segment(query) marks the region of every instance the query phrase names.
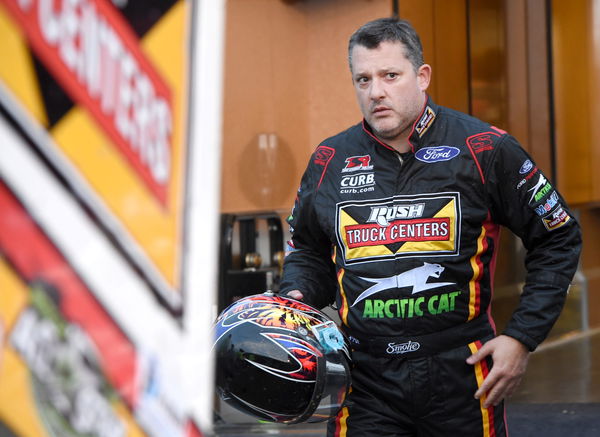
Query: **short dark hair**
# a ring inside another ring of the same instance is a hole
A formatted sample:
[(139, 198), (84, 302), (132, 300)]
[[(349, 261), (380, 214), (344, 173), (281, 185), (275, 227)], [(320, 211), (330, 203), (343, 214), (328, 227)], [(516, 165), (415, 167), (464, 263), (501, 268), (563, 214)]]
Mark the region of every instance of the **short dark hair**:
[(370, 49), (375, 49), (384, 41), (398, 42), (402, 43), (405, 49), (405, 55), (411, 63), (416, 71), (420, 66), (424, 64), (422, 44), (416, 31), (408, 21), (394, 17), (382, 18), (371, 21), (363, 25), (353, 33), (349, 40), (348, 51), (348, 57), (350, 68), (352, 70), (352, 50), (356, 45), (360, 45)]

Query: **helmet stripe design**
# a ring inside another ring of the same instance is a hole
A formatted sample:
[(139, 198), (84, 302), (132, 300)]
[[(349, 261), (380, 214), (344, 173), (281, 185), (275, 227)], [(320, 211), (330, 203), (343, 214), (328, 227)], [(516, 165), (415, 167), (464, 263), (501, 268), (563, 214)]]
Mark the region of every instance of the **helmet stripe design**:
[(301, 326), (309, 329), (310, 326), (323, 323), (316, 313), (312, 309), (309, 314), (303, 310), (280, 306), (275, 306), (267, 302), (262, 305), (257, 305), (257, 301), (252, 301), (245, 305), (240, 305), (234, 308), (235, 313), (226, 318), (219, 319), (215, 327), (215, 332), (217, 339), (233, 328), (242, 323), (251, 322), (264, 326), (276, 327), (295, 331)]
[(269, 333), (260, 333), (264, 338), (275, 343), (279, 347), (288, 354), (289, 357), (297, 364), (296, 368), (290, 371), (285, 371), (252, 361), (246, 358), (246, 361), (255, 366), (278, 377), (298, 382), (314, 383), (316, 381), (317, 359), (323, 355), (316, 347), (305, 341), (285, 334)]

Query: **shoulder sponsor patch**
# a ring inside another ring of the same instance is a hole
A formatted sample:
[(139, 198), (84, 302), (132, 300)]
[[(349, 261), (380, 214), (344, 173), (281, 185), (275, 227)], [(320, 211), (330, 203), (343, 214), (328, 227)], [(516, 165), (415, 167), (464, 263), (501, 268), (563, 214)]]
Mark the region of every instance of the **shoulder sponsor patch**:
[(427, 106), (420, 119), (415, 126), (415, 130), (420, 137), (427, 131), (435, 119), (437, 114), (433, 111), (431, 107)]
[(382, 199), (359, 201), (349, 201), (338, 203), (336, 215), (336, 236), (346, 264), (391, 260), (406, 257), (433, 256), (451, 256), (459, 254), (460, 228), (460, 194), (455, 192), (445, 192), (432, 194), (400, 195)]
[(316, 150), (314, 154), (314, 161), (313, 161), (316, 165), (323, 166), (320, 179), (316, 188), (320, 187), (324, 177), (327, 170), (327, 166), (333, 157), (335, 153), (335, 149), (327, 146), (321, 145)]
[(531, 160), (526, 160), (522, 165), (519, 171), (520, 174), (526, 174), (532, 170), (533, 168), (533, 162), (532, 164)]
[(571, 218), (567, 212), (560, 205), (556, 210), (546, 217), (543, 217), (543, 223), (547, 230), (550, 231), (554, 230), (566, 224)]
[(475, 154), (480, 153), (485, 151), (492, 150), (494, 145), (494, 138), (502, 135), (497, 132), (493, 132), (485, 132), (473, 135), (467, 138), (466, 143), (473, 151)]
[(314, 163), (322, 166), (326, 166), (333, 157), (335, 153), (335, 149), (326, 146), (320, 145), (316, 150), (314, 156)]
[(422, 148), (415, 152), (415, 157), (419, 160), (426, 163), (431, 163), (450, 160), (454, 158), (460, 154), (460, 150), (456, 147), (450, 146), (436, 146), (432, 147), (428, 147)]
[(346, 158), (345, 163), (346, 161), (346, 166), (342, 169), (342, 173), (354, 172), (359, 171), (365, 171), (372, 170), (373, 166), (371, 163), (371, 159), (370, 155), (363, 155), (359, 156), (353, 156)]

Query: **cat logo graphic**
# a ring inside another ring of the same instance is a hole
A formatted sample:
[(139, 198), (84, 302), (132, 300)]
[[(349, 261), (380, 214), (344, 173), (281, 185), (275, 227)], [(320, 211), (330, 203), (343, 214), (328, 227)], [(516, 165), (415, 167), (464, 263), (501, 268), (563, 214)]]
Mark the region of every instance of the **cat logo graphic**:
[(362, 300), (374, 294), (387, 289), (395, 288), (412, 287), (412, 295), (425, 290), (450, 285), (457, 285), (450, 282), (445, 282), (429, 283), (427, 282), (430, 277), (439, 278), (444, 269), (441, 265), (424, 262), (423, 266), (415, 268), (394, 276), (383, 278), (374, 278), (360, 277), (365, 281), (374, 283), (374, 285), (362, 292), (352, 305), (352, 307)]
[(337, 206), (336, 221), (336, 231), (338, 243), (346, 265), (357, 263), (423, 256), (453, 256), (458, 254), (460, 237), (460, 195), (456, 191), (430, 194), (400, 195), (382, 199), (340, 202)]

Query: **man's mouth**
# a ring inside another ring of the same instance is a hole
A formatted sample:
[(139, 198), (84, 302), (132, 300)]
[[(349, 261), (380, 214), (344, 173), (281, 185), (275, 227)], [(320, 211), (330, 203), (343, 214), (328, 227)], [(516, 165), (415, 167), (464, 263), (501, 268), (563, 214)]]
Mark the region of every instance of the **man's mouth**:
[(372, 111), (373, 114), (376, 115), (381, 115), (391, 110), (390, 108), (383, 106), (376, 106)]

